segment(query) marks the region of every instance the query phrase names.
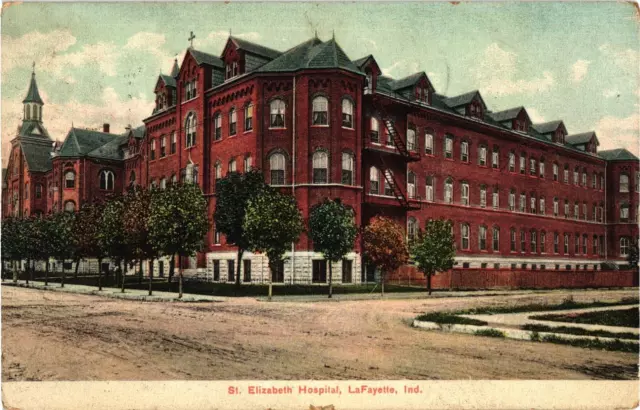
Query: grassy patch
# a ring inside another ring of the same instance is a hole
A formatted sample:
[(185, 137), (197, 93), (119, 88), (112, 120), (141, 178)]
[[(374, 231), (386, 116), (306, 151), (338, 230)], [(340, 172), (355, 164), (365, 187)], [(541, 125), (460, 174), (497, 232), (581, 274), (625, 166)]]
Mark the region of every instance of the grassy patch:
[(639, 304), (639, 298), (625, 298), (619, 301), (613, 302), (596, 301), (590, 302), (576, 302), (572, 299), (566, 299), (562, 302), (558, 304), (533, 304), (510, 306), (493, 306), (474, 308), (462, 311), (458, 311), (452, 314), (494, 314), (513, 313), (536, 312), (545, 311), (564, 310), (614, 306), (632, 304)]
[(637, 328), (639, 327), (639, 313), (638, 308), (630, 308), (630, 309), (602, 311), (594, 312), (588, 312), (576, 314), (552, 314), (532, 316), (532, 319), (556, 321), (561, 322), (579, 323), (588, 324)]
[(561, 326), (555, 327), (537, 324), (529, 324), (521, 326), (521, 329), (532, 331), (535, 333), (540, 332), (548, 332), (578, 335), (585, 335), (589, 336), (613, 338), (621, 339), (638, 340), (639, 336), (636, 334), (628, 332), (619, 333), (602, 330), (590, 330), (577, 327)]
[(433, 322), (441, 324), (455, 324), (476, 325), (480, 326), (488, 324), (487, 322), (480, 320), (467, 318), (453, 314), (445, 312), (432, 312), (434, 313), (429, 313), (418, 316), (415, 320), (422, 321), (426, 321)]
[(570, 339), (552, 335), (545, 336), (540, 339), (543, 342), (568, 345), (577, 347), (602, 350), (626, 352), (638, 354), (639, 352), (639, 346), (637, 343), (625, 342), (618, 339), (611, 341), (602, 341), (598, 339)]
[(475, 335), (489, 337), (505, 338), (506, 337), (505, 333), (496, 329), (490, 328), (488, 329), (484, 329), (476, 330), (474, 333)]

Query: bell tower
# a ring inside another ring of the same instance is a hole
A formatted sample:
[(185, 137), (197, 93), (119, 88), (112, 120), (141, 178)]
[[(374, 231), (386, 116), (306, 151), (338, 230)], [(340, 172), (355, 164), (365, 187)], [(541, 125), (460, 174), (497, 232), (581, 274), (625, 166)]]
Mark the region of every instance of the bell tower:
[(39, 94), (39, 93), (35, 77), (35, 63), (33, 63), (33, 69), (30, 83), (28, 91), (23, 103), (24, 108), (23, 113), (23, 121), (34, 121), (42, 123), (42, 108), (44, 103)]

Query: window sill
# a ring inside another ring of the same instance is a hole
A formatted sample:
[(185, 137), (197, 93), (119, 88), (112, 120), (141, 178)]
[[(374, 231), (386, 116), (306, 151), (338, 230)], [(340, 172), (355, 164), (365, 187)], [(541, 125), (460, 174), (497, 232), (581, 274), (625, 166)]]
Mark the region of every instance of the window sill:
[(242, 133), (245, 134), (250, 133), (254, 130), (252, 128), (247, 130), (246, 130)]
[(284, 127), (269, 127), (268, 130), (285, 130), (288, 128)]
[(352, 127), (348, 127), (343, 125), (341, 128), (347, 130), (353, 131), (356, 130)]
[(183, 105), (196, 99), (197, 99), (198, 96), (196, 94), (196, 96), (189, 99), (181, 102), (181, 105)]
[(329, 125), (327, 124), (312, 124), (311, 127), (314, 128), (329, 128)]

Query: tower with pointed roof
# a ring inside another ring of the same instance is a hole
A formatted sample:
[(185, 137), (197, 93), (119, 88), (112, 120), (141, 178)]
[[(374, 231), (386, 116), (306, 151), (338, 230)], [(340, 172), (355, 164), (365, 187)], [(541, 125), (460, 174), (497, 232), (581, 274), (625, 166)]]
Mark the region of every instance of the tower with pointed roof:
[(31, 79), (28, 91), (23, 103), (24, 108), (23, 113), (23, 121), (33, 121), (42, 122), (42, 110), (44, 103), (40, 96), (35, 76), (35, 64), (32, 72)]

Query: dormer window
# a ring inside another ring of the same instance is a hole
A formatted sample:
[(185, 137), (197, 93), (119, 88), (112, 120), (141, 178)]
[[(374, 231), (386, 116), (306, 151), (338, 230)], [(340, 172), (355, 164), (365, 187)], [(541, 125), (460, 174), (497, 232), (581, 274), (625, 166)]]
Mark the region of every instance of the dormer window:
[(520, 131), (523, 132), (527, 132), (528, 130), (528, 125), (526, 121), (527, 120), (521, 120), (517, 119), (515, 120), (514, 121), (514, 130)]
[(185, 85), (185, 100), (189, 100), (196, 97), (197, 94), (196, 89), (196, 81), (194, 78), (192, 81), (188, 81)]
[(226, 64), (226, 80), (228, 80), (235, 77), (239, 75), (239, 65), (237, 61), (233, 61)]
[(479, 102), (474, 100), (475, 101), (472, 101), (469, 107), (469, 115), (472, 117), (483, 119), (483, 108), (482, 106)]
[(373, 90), (373, 75), (369, 70), (366, 74), (364, 92), (366, 94), (371, 94)]
[(427, 87), (423, 84), (420, 84), (416, 87), (415, 92), (415, 96), (416, 100), (424, 103), (427, 104), (429, 103), (429, 96)]
[(564, 134), (562, 130), (560, 129), (558, 129), (555, 134), (554, 142), (561, 144), (564, 144)]

